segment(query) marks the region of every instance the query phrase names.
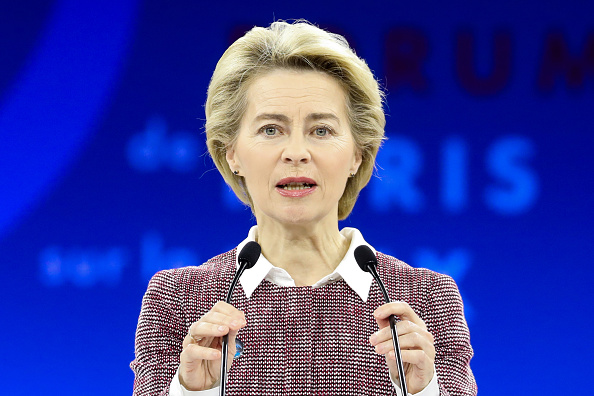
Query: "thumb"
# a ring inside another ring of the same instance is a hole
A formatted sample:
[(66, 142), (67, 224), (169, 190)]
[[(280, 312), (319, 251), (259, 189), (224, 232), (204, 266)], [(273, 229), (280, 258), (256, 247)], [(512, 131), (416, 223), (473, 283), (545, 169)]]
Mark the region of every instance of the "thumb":
[(236, 339), (238, 332), (238, 330), (231, 330), (228, 334), (228, 341), (229, 339), (228, 348), (228, 363), (229, 361), (228, 369), (232, 364), (237, 350), (236, 343)]

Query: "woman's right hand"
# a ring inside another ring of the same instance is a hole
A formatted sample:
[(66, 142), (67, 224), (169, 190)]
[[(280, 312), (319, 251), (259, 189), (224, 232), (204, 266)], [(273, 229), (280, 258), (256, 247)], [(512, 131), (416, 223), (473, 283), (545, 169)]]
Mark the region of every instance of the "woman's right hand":
[(231, 366), (236, 349), (235, 340), (238, 330), (246, 326), (245, 314), (226, 302), (220, 301), (199, 320), (191, 325), (183, 343), (183, 350), (180, 356), (179, 379), (181, 384), (188, 390), (194, 391), (211, 389), (218, 383), (220, 376), (222, 339), (225, 334), (229, 334), (228, 367)]

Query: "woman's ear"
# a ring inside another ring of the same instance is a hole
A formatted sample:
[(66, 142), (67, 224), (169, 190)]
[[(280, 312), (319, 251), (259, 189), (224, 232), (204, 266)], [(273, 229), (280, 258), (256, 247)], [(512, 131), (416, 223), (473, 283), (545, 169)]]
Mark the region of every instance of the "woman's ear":
[(357, 149), (356, 149), (354, 158), (353, 165), (351, 169), (351, 174), (356, 174), (362, 162), (362, 155), (361, 150)]
[(233, 146), (227, 148), (226, 153), (226, 159), (229, 166), (232, 172), (239, 170), (238, 163), (236, 156), (236, 153)]

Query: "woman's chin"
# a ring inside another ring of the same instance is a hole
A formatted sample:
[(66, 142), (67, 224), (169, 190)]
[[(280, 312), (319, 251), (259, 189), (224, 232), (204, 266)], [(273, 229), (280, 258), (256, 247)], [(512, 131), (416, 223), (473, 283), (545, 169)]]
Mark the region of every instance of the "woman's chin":
[[(293, 205), (282, 208), (277, 208), (274, 212), (265, 213), (261, 216), (256, 215), (259, 225), (263, 225), (271, 221), (281, 225), (291, 226), (313, 224), (318, 224), (326, 216), (318, 211), (312, 211), (310, 207), (298, 205)], [(268, 221), (262, 221), (264, 217), (268, 218)]]

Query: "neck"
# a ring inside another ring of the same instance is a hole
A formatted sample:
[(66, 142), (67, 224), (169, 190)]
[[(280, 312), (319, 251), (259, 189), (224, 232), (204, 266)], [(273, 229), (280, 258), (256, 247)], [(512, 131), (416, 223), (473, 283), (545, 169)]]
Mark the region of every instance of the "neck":
[(262, 248), (262, 253), (274, 266), (285, 269), (294, 280), (297, 286), (313, 285), (320, 279), (334, 271), (348, 250), (349, 241), (339, 233), (337, 222), (329, 226), (319, 223), (312, 225), (286, 225), (273, 222), (259, 222), (258, 227), (257, 240)]

